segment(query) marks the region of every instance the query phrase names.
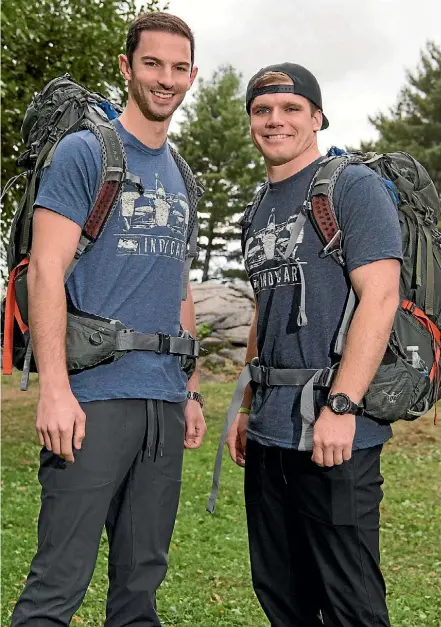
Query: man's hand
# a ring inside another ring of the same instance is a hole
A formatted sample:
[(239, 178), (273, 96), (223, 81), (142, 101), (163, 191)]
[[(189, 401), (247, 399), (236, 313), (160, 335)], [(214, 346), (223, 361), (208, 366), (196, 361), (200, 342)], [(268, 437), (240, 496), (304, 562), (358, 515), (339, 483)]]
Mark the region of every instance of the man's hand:
[(185, 418), (185, 437), (184, 446), (188, 449), (196, 449), (200, 447), (207, 429), (205, 421), (201, 407), (198, 401), (194, 400), (189, 400), (187, 403), (184, 414)]
[(73, 448), (79, 450), (85, 435), (86, 416), (70, 389), (62, 392), (41, 393), (37, 407), (36, 428), (40, 444), (57, 455), (61, 456), (69, 462), (74, 464)]
[(328, 467), (341, 464), (351, 458), (353, 441), (355, 434), (355, 416), (351, 414), (345, 415), (335, 415), (328, 407), (324, 407), (314, 426), (312, 461), (318, 465)]
[(244, 467), (245, 465), (246, 450), (247, 430), (249, 418), (249, 415), (245, 413), (238, 413), (228, 433), (227, 439), (227, 443), (232, 460), (239, 466)]

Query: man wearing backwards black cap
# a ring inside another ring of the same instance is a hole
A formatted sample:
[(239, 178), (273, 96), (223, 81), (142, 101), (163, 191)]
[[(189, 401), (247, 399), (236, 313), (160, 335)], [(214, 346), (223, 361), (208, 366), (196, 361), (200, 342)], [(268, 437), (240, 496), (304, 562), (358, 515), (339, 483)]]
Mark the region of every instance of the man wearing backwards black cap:
[[(342, 415), (323, 389), (314, 392), (316, 414), (311, 406), (311, 420), (305, 424), (300, 405), (301, 387), (259, 385), (245, 392), (242, 407), (229, 432), (227, 441), (233, 461), (245, 467), (245, 492), (253, 586), (272, 627), (385, 627), (390, 625), (385, 600), (385, 587), (379, 564), (379, 506), (382, 498), (380, 464), (382, 444), (391, 437), (390, 427), (364, 416), (354, 415), (384, 355), (399, 297), (401, 238), (396, 209), (382, 181), (366, 166), (349, 165), (338, 179), (334, 195), (335, 209), (344, 234), (343, 249), (347, 273), (331, 257), (321, 258), (322, 242), (308, 219), (301, 229), (294, 227), (312, 179), (322, 158), (317, 145), (317, 131), (329, 127), (323, 111), (320, 88), (314, 76), (302, 66), (287, 63), (263, 68), (250, 80), (245, 101), (250, 118), (252, 140), (265, 159), (268, 178), (265, 192), (248, 229), (244, 244), (245, 266), (255, 293), (256, 311), (249, 338), (247, 360), (258, 354), (261, 366), (283, 369), (321, 369), (337, 363), (332, 351), (351, 283), (359, 302), (349, 329), (341, 363), (329, 395), (343, 394), (351, 400)], [(294, 236), (295, 249), (287, 255), (287, 244)]]

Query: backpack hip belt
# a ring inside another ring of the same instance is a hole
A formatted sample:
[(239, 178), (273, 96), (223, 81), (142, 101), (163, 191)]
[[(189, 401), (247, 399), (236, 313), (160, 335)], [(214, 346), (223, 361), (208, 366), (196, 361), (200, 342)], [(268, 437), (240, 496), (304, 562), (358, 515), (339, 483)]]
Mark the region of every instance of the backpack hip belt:
[(108, 363), (118, 360), (129, 351), (144, 351), (151, 352), (161, 355), (171, 355), (179, 357), (182, 370), (187, 366), (187, 361), (198, 359), (200, 350), (200, 343), (189, 335), (185, 330), (181, 336), (176, 337), (163, 333), (143, 333), (126, 327), (120, 321), (97, 316), (91, 316), (77, 310), (70, 310), (67, 316), (66, 344), (67, 362), (67, 369), (71, 374), (97, 365), (104, 362)]
[(241, 405), (245, 389), (250, 382), (266, 387), (291, 386), (302, 387), (301, 400), (301, 411), (302, 419), (307, 425), (311, 425), (315, 422), (314, 403), (314, 390), (318, 388), (330, 389), (337, 372), (337, 367), (328, 367), (321, 369), (279, 369), (260, 365), (258, 358), (254, 358), (251, 363), (244, 367), (239, 377), (227, 415), (217, 452), (214, 469), (212, 489), (207, 506), (208, 513), (214, 513), (221, 471), (223, 450), (228, 433), (235, 419)]

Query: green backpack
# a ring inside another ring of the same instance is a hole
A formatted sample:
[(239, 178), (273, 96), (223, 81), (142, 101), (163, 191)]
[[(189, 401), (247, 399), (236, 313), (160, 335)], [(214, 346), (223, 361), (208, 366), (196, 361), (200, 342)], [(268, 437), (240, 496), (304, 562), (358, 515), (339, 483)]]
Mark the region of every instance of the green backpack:
[[(413, 420), (427, 413), (441, 396), (440, 384), (441, 364), (441, 232), (436, 226), (441, 216), (440, 199), (433, 183), (424, 167), (409, 154), (402, 152), (379, 154), (344, 153), (334, 148), (321, 163), (312, 181), (301, 213), (292, 232), (285, 254), (286, 259), (291, 254), (300, 231), (307, 219), (310, 219), (323, 244), (322, 256), (331, 256), (344, 270), (345, 264), (342, 249), (344, 234), (340, 228), (333, 201), (334, 189), (340, 175), (349, 164), (363, 164), (369, 167), (383, 179), (396, 203), (402, 236), (403, 256), (400, 284), (401, 303), (395, 318), (386, 353), (363, 401), (366, 413), (380, 420), (393, 422), (399, 419)], [(356, 306), (356, 298), (352, 289), (348, 296), (345, 313), (333, 351), (337, 361), (342, 354), (348, 329)], [(243, 248), (249, 226), (267, 188), (264, 184), (248, 207), (241, 221)]]
[[(97, 137), (101, 148), (102, 176), (94, 205), (83, 228), (75, 256), (65, 275), (65, 282), (74, 269), (80, 257), (89, 251), (101, 234), (120, 199), (124, 184), (132, 184), (142, 196), (144, 190), (141, 179), (127, 172), (127, 160), (122, 142), (111, 120), (121, 113), (121, 109), (107, 100), (101, 94), (91, 92), (66, 74), (51, 81), (36, 95), (26, 111), (21, 130), (22, 137), (27, 149), (17, 160), (17, 165), (25, 170), (5, 186), (2, 197), (19, 176), (26, 176), (26, 187), (13, 218), (7, 252), (7, 260), (9, 276), (7, 293), (2, 305), (2, 329), (1, 339), (4, 374), (11, 374), (13, 366), (23, 371), (21, 389), (27, 389), (30, 372), (37, 370), (33, 357), (28, 324), (27, 272), (32, 241), (32, 222), (35, 202), (42, 170), (50, 166), (56, 146), (66, 135), (86, 128)], [(142, 334), (127, 328), (120, 322), (76, 310), (68, 299), (67, 342), (67, 370), (72, 373), (120, 358), (129, 350), (145, 350), (179, 355), (182, 366), (190, 375), (199, 351), (199, 345), (186, 332), (175, 338), (159, 334)], [(197, 242), (198, 225), (197, 218), (197, 204), (202, 192), (185, 160), (170, 146), (171, 153), (185, 181), (190, 207), (183, 281), (183, 299), (185, 299), (191, 263), (198, 253)]]

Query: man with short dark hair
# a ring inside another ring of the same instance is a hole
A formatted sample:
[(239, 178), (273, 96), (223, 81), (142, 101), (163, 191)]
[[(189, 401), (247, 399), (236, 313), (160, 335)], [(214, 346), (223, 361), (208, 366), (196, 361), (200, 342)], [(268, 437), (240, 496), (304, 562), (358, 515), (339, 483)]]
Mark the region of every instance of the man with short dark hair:
[[(303, 66), (287, 63), (262, 68), (249, 82), (246, 99), (252, 139), (264, 158), (269, 178), (256, 211), (247, 224), (243, 243), (246, 269), (255, 294), (256, 311), (249, 338), (247, 361), (258, 355), (263, 380), (246, 389), (240, 410), (226, 439), (234, 461), (245, 468), (245, 493), (253, 584), (260, 602), (273, 627), (389, 627), (384, 583), (379, 564), (379, 507), (382, 498), (380, 464), (381, 447), (391, 436), (391, 427), (359, 413), (359, 406), (383, 358), (399, 301), (399, 283), (402, 246), (396, 208), (382, 180), (365, 165), (349, 165), (338, 178), (334, 194), (335, 211), (343, 233), (342, 254), (345, 261), (345, 272), (332, 256), (322, 255), (323, 243), (303, 207), (312, 181), (323, 159), (317, 146), (317, 133), (329, 125), (323, 112), (321, 92), (316, 78)], [(341, 325), (351, 285), (358, 299), (337, 373), (331, 370), (340, 360), (333, 348)], [(303, 382), (272, 382), (272, 374), (292, 371), (307, 375)], [(329, 384), (312, 376), (327, 371), (332, 376)]]
[(195, 334), (195, 318), (190, 286), (181, 307), (189, 207), (186, 185), (166, 139), (170, 121), (196, 77), (193, 36), (187, 24), (167, 12), (142, 15), (129, 28), (126, 53), (119, 56), (120, 69), (128, 85), (128, 105), (114, 124), (123, 143), (130, 173), (141, 178), (145, 191), (141, 194), (125, 187), (121, 200), (96, 244), (79, 262), (64, 289), (64, 275), (75, 254), (83, 226), (93, 206), (102, 170), (99, 141), (88, 129), (70, 134), (57, 145), (50, 167), (44, 170), (37, 197), (28, 278), (30, 326), (34, 354), (38, 366), (40, 389), (36, 426), (42, 448), (39, 477), (43, 490), (38, 532), (38, 548), (24, 589), (13, 612), (12, 626), (41, 627), (69, 625), (85, 594), (94, 570), (102, 529), (106, 526), (109, 542), (109, 585), (105, 627), (160, 626), (154, 596), (167, 571), (167, 556), (178, 505), (184, 448), (199, 448), (206, 430), (197, 373), (188, 380), (178, 356), (139, 347), (116, 360), (68, 376), (66, 365), (66, 304), (89, 314), (121, 321), (125, 326), (147, 336), (176, 337), (181, 326)]

